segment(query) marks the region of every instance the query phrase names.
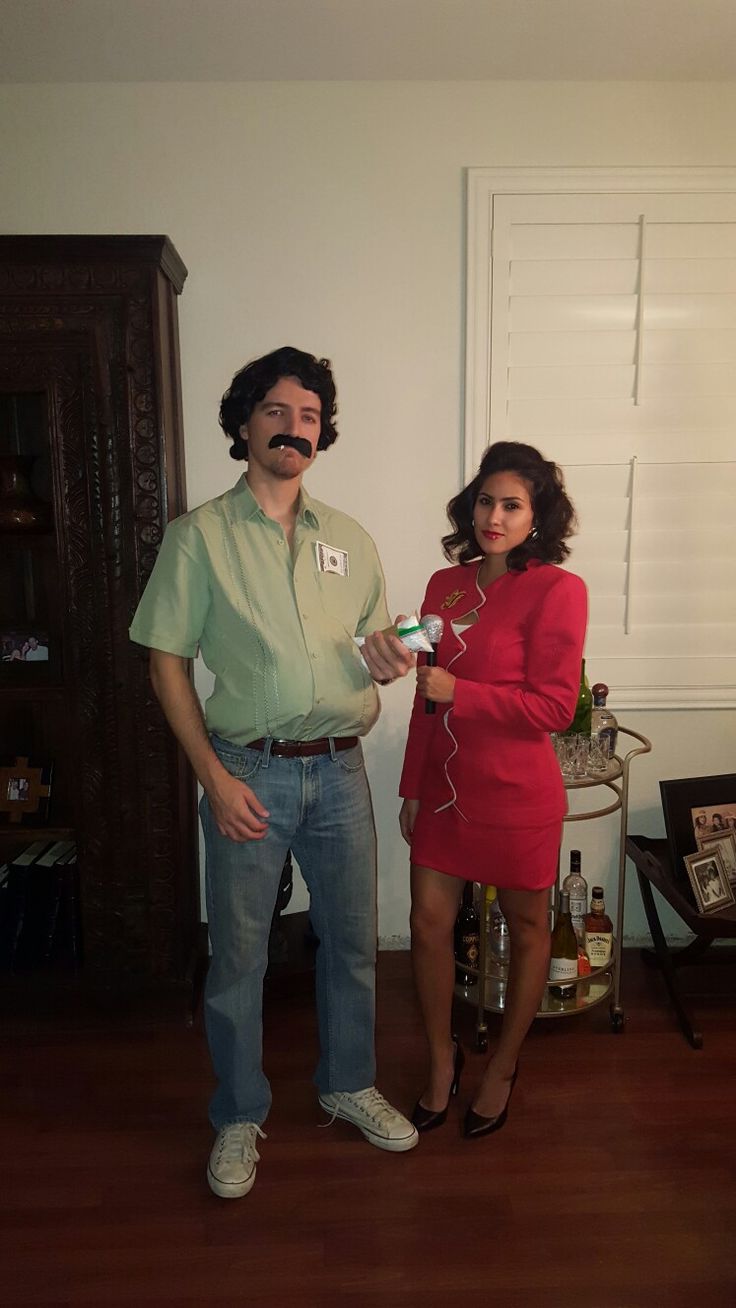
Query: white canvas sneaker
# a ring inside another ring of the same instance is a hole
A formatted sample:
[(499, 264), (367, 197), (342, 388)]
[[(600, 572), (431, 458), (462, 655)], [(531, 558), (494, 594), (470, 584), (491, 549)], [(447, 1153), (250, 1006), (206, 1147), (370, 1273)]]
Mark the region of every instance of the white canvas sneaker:
[(325, 1093), (319, 1095), (319, 1103), (330, 1116), (329, 1126), (337, 1117), (350, 1122), (358, 1127), (369, 1142), (382, 1149), (395, 1152), (408, 1151), (417, 1145), (419, 1137), (416, 1128), (406, 1117), (391, 1106), (374, 1086), (360, 1091)]
[(256, 1145), (256, 1136), (266, 1140), (266, 1134), (254, 1122), (238, 1122), (226, 1126), (219, 1131), (208, 1161), (207, 1178), (211, 1190), (221, 1198), (239, 1198), (248, 1193), (254, 1184), (256, 1175), (256, 1165), (260, 1158)]

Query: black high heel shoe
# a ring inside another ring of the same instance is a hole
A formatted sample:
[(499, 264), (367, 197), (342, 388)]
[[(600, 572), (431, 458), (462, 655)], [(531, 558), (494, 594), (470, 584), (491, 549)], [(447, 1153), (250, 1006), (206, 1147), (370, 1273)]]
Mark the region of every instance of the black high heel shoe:
[(518, 1064), (511, 1079), (508, 1097), (505, 1105), (501, 1112), (494, 1117), (489, 1118), (476, 1113), (470, 1106), (465, 1115), (463, 1126), (463, 1137), (473, 1139), (492, 1134), (502, 1128), (507, 1120), (509, 1105), (518, 1074)]
[(412, 1114), (411, 1121), (419, 1133), (426, 1132), (444, 1125), (451, 1097), (457, 1096), (461, 1074), (465, 1063), (464, 1052), (457, 1036), (452, 1035), (452, 1039), (455, 1045), (455, 1051), (453, 1063), (453, 1077), (447, 1103), (442, 1110), (434, 1111), (426, 1108), (418, 1100)]

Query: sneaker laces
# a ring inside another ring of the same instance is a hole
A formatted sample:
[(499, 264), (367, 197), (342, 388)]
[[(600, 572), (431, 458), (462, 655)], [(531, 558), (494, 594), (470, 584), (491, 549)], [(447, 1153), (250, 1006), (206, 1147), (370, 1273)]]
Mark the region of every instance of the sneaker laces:
[(388, 1102), (375, 1086), (356, 1092), (337, 1092), (335, 1102), (329, 1121), (320, 1125), (327, 1128), (332, 1125), (336, 1119), (342, 1102), (346, 1101), (364, 1113), (367, 1119), (382, 1125), (386, 1125), (397, 1116), (397, 1112)]
[(217, 1160), (218, 1165), (242, 1162), (248, 1166), (256, 1163), (261, 1160), (256, 1145), (256, 1136), (264, 1140), (268, 1137), (257, 1124), (251, 1122), (235, 1123), (223, 1130), (219, 1146)]

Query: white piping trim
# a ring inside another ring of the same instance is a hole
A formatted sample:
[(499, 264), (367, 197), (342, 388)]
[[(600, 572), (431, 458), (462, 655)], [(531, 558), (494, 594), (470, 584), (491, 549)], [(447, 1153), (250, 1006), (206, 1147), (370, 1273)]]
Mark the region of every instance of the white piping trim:
[[(451, 799), (434, 810), (436, 814), (454, 806), (462, 819), (467, 822), (468, 820), (457, 804), (457, 793), (448, 771), (448, 765), (459, 751), (459, 745), (449, 725), (449, 720), (452, 705), (443, 716), (443, 725), (453, 743), (453, 750), (444, 763), (444, 772), (447, 783), (452, 793)], [(470, 612), (477, 614), (487, 601), (487, 597), (480, 586), (478, 580), (479, 565), (474, 578), (476, 588), (480, 601)], [(450, 668), (456, 659), (466, 652), (467, 647), (463, 637), (453, 628), (453, 632), (461, 647), (452, 657), (446, 666), (446, 671)]]

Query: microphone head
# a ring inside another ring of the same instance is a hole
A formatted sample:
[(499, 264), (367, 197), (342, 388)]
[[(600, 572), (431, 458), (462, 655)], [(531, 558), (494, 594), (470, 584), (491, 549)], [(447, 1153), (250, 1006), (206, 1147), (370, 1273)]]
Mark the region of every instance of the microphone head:
[(427, 614), (422, 617), (421, 624), (431, 644), (435, 647), (439, 644), (444, 630), (444, 619), (440, 616), (433, 614)]

